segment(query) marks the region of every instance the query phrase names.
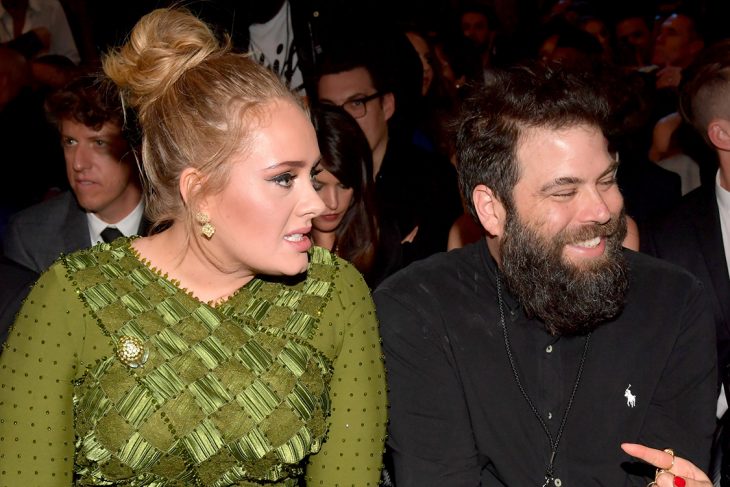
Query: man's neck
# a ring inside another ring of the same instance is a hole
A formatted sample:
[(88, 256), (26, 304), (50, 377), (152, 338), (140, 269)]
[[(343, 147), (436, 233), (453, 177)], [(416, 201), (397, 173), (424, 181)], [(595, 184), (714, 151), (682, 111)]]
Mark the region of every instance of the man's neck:
[(720, 165), (719, 170), (719, 180), (721, 187), (727, 191), (730, 191), (730, 152), (726, 151), (718, 151), (718, 156)]
[(117, 201), (112, 207), (102, 212), (95, 213), (98, 218), (107, 223), (112, 224), (118, 223), (120, 221), (130, 214), (135, 209), (142, 199), (141, 189), (135, 186), (134, 188), (129, 190), (123, 195), (121, 200)]
[(487, 246), (489, 251), (491, 255), (494, 259), (498, 266), (500, 265), (500, 261), (499, 242), (497, 238), (491, 236), (487, 236), (486, 241), (487, 239)]

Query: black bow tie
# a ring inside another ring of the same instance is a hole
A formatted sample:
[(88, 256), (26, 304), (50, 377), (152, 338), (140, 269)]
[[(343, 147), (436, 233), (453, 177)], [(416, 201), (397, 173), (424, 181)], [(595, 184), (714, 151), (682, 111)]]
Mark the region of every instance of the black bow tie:
[(104, 242), (109, 243), (117, 239), (124, 236), (117, 228), (111, 227), (107, 227), (101, 232), (101, 236)]

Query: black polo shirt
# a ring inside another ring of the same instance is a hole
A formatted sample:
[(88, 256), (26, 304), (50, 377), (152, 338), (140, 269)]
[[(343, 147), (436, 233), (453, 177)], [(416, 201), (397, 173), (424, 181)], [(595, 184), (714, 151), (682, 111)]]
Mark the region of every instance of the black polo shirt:
[[(388, 374), (390, 413), (389, 443), (393, 451), (397, 486), (542, 486), (551, 451), (548, 438), (518, 388), (507, 356), (496, 296), (496, 266), (483, 240), (462, 249), (437, 255), (408, 267), (383, 283), (375, 293)], [(714, 324), (700, 282), (685, 271), (647, 256), (626, 251), (631, 276), (625, 307), (621, 315), (592, 333), (582, 376), (555, 459), (554, 474), (562, 487), (644, 485), (653, 471), (633, 462), (619, 447), (622, 442), (640, 442), (656, 448), (669, 448), (706, 470), (715, 420), (716, 377)], [(539, 321), (527, 319), (515, 299), (504, 290), (506, 323), (520, 380), (555, 438), (574, 384), (586, 337), (552, 337)]]

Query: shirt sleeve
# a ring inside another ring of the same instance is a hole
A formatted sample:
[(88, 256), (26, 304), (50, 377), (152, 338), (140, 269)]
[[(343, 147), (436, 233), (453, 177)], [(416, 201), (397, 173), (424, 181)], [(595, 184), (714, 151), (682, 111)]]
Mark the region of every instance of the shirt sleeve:
[(5, 348), (0, 357), (0, 478), (0, 487), (11, 487), (39, 485), (57, 486), (71, 485), (73, 481), (74, 430), (73, 425), (73, 381), (83, 340), (84, 321), (82, 305), (71, 284), (65, 277), (65, 271), (61, 264), (56, 264), (39, 279), (26, 300), (9, 335)]
[(336, 352), (330, 386), (331, 414), (328, 420), (328, 435), (320, 451), (311, 457), (307, 467), (306, 476), (307, 486), (374, 486), (379, 483), (387, 417), (385, 375), (375, 310), (368, 288), (363, 279), (351, 265), (342, 263), (341, 275), (337, 282), (337, 295), (322, 317), (320, 326), (326, 334), (328, 329), (335, 334)]
[(56, 2), (49, 2), (46, 7), (49, 9), (48, 24), (47, 28), (51, 31), (51, 45), (49, 50), (49, 54), (55, 54), (64, 56), (77, 65), (80, 63), (80, 56), (75, 42), (65, 13), (60, 3)]
[[(398, 487), (422, 486), (476, 486), (480, 484), (481, 468), (473, 438), (469, 414), (458, 375), (455, 369), (447, 338), (439, 330), (443, 329), (438, 321), (444, 319), (436, 306), (425, 299), (418, 307), (387, 289), (380, 289), (375, 293), (388, 375), (389, 422), (388, 443), (392, 450), (395, 473), (395, 482)], [(412, 283), (400, 281), (396, 284), (402, 289)]]
[(703, 288), (697, 281), (687, 292), (687, 296), (676, 340), (667, 355), (668, 359), (647, 414), (647, 419), (638, 442), (660, 449), (672, 447), (677, 455), (689, 460), (706, 472), (709, 468), (710, 452), (715, 424), (715, 411), (717, 399), (717, 379), (715, 329), (710, 307), (706, 303)]

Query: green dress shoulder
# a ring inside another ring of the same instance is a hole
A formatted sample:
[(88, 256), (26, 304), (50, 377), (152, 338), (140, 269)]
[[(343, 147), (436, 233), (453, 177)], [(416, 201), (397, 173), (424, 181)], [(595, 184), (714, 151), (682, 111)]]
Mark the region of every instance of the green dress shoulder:
[(364, 280), (351, 265), (320, 248), (312, 249), (307, 275), (294, 278), (255, 278), (217, 307), (201, 302), (141, 260), (125, 238), (62, 257), (39, 279), (20, 312), (0, 359), (0, 486), (62, 485), (121, 486), (355, 486), (378, 485), (386, 422), (385, 378), (374, 306)]

